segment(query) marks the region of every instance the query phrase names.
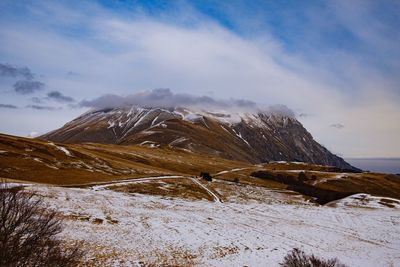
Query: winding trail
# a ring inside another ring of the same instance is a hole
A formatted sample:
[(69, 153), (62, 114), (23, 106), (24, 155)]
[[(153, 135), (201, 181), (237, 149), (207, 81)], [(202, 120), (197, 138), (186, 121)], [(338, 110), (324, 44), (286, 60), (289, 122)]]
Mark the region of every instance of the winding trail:
[(141, 182), (146, 181), (156, 180), (169, 179), (179, 179), (186, 178), (188, 177), (180, 176), (158, 176), (156, 177), (134, 178), (131, 179), (121, 180), (110, 182), (99, 185), (92, 186), (91, 189), (96, 190), (94, 191), (101, 190), (102, 190), (110, 186), (116, 186), (125, 185), (133, 183)]
[(248, 167), (246, 168), (238, 168), (227, 170), (221, 171), (217, 173), (212, 175), (213, 177), (224, 174), (229, 173), (240, 171), (243, 170), (250, 169), (252, 169)]
[(207, 191), (207, 193), (213, 197), (215, 202), (223, 203), (223, 202), (217, 195), (204, 185), (201, 183), (195, 178), (190, 178), (192, 181), (201, 187), (205, 190)]
[(155, 180), (176, 179), (188, 179), (203, 189), (213, 198), (215, 202), (223, 203), (223, 202), (215, 193), (200, 182), (195, 178), (191, 177), (183, 176), (159, 176), (157, 177), (135, 178), (136, 179), (123, 180), (115, 181), (99, 185), (95, 185), (90, 187), (92, 190), (96, 191), (103, 190), (110, 186), (117, 186), (126, 185), (134, 183), (149, 181)]
[[(174, 179), (190, 179), (194, 183), (206, 191), (214, 200), (214, 202), (223, 203), (220, 197), (210, 189), (199, 181), (198, 179), (191, 177), (187, 176), (175, 175), (166, 175), (162, 176), (149, 177), (137, 178), (133, 178), (121, 180), (116, 180), (107, 182), (99, 183), (93, 183), (74, 185), (68, 185), (63, 187), (87, 186), (91, 189), (95, 191), (103, 190), (110, 186), (114, 186), (129, 185), (127, 184), (142, 182), (155, 180)], [(246, 168), (238, 168), (221, 171), (217, 173), (212, 175), (213, 177), (224, 174), (229, 173), (240, 171), (253, 168)]]

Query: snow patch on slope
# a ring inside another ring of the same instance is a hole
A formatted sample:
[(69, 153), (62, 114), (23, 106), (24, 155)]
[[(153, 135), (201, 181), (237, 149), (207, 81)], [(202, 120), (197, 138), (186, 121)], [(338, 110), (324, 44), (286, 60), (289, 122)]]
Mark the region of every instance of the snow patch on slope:
[(232, 129), (236, 135), (238, 137), (242, 140), (250, 147), (251, 147), (251, 146), (248, 141), (243, 138), (241, 133), (236, 131), (236, 130), (232, 128)]
[(354, 207), (366, 208), (377, 209), (400, 209), (400, 200), (386, 197), (380, 197), (374, 196), (367, 194), (362, 193), (360, 194), (356, 194), (340, 200), (333, 202), (337, 207), (347, 207), (345, 206)]
[(110, 120), (106, 123), (108, 123), (108, 125), (107, 129), (109, 129), (115, 126), (115, 122), (114, 121), (110, 121)]
[(190, 139), (183, 137), (181, 137), (171, 142), (169, 145), (172, 146), (182, 143)]
[(53, 144), (55, 143), (49, 142), (49, 144), (55, 147), (59, 150), (61, 151), (66, 155), (70, 157), (73, 157), (72, 153), (67, 149), (64, 147)]

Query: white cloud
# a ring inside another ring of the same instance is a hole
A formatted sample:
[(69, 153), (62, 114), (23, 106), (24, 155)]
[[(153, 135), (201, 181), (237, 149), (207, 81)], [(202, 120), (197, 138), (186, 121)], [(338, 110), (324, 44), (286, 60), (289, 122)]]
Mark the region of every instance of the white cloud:
[(26, 136), (29, 138), (34, 138), (40, 135), (39, 134), (39, 133), (34, 131), (30, 133)]
[[(333, 151), (348, 156), (399, 156), (400, 144), (396, 135), (400, 133), (400, 125), (394, 122), (399, 118), (400, 108), (393, 97), (392, 83), (361, 64), (359, 60), (348, 54), (339, 53), (310, 61), (302, 56), (285, 52), (277, 39), (272, 38), (270, 34), (251, 39), (242, 37), (201, 16), (191, 9), (185, 15), (195, 22), (190, 26), (179, 23), (169, 23), (137, 12), (129, 16), (119, 16), (87, 3), (78, 11), (63, 5), (51, 5), (52, 18), (44, 3), (34, 7), (33, 23), (12, 21), (0, 25), (0, 55), (7, 55), (8, 63), (28, 66), (37, 73), (42, 73), (44, 81), (49, 88), (60, 91), (77, 99), (92, 99), (104, 94), (128, 95), (143, 90), (158, 88), (171, 88), (174, 92), (201, 95), (212, 92), (214, 97), (223, 98), (247, 99), (263, 105), (283, 104), (293, 109), (299, 109), (314, 116), (299, 118), (317, 139)], [(53, 120), (38, 119), (41, 113), (44, 118), (49, 114), (45, 112), (21, 117), (21, 123), (26, 127), (17, 126), (6, 118), (0, 118), (2, 124), (0, 131), (21, 134), (38, 127), (37, 121), (45, 122), (42, 131), (57, 127), (76, 116), (77, 111), (60, 110), (52, 113)], [(79, 37), (70, 36), (61, 29), (84, 25), (84, 30), (75, 32)], [(338, 121), (347, 126), (340, 131), (332, 131), (330, 124)], [(8, 93), (7, 100), (23, 101)], [(72, 78), (65, 74), (72, 71), (80, 76)]]

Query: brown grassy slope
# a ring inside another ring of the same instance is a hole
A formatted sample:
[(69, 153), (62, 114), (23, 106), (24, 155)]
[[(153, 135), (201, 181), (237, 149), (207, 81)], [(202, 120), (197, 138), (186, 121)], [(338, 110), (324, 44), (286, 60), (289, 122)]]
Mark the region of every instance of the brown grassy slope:
[[(77, 123), (71, 122), (59, 129), (39, 137), (40, 139), (66, 143), (80, 143), (91, 142), (107, 144), (137, 145), (143, 142), (148, 141), (167, 146), (188, 149), (196, 153), (204, 153), (225, 158), (229, 160), (237, 160), (253, 162), (258, 162), (255, 151), (249, 148), (245, 143), (230, 130), (225, 131), (217, 121), (206, 118), (194, 123), (171, 117), (166, 120), (161, 124), (153, 125), (153, 119), (168, 115), (165, 113), (160, 113), (155, 110), (152, 113), (140, 118), (144, 118), (139, 126), (127, 129), (123, 127), (109, 127), (107, 113), (102, 116), (95, 117), (96, 113), (91, 117), (84, 119), (78, 121), (83, 123)], [(129, 119), (124, 112), (117, 115), (125, 121)], [(186, 140), (176, 142), (179, 138)]]
[(263, 177), (270, 181), (275, 181), (282, 180), (283, 183), (289, 186), (297, 184), (299, 181), (299, 172), (305, 172), (303, 183), (317, 189), (326, 190), (342, 193), (367, 193), (372, 195), (389, 197), (400, 198), (400, 177), (396, 175), (376, 173), (345, 173), (333, 172), (328, 167), (324, 170), (324, 166), (305, 164), (307, 165), (273, 163), (272, 165), (269, 164), (265, 165), (265, 169), (261, 171), (257, 174), (257, 171), (250, 175)]
[(264, 164), (265, 169), (272, 170), (307, 170), (311, 171), (332, 172), (340, 172), (342, 171), (338, 168), (333, 166), (326, 166), (313, 164), (305, 163), (284, 162), (276, 162), (272, 161), (267, 164)]
[(351, 174), (347, 176), (342, 179), (334, 179), (328, 180), (321, 184), (320, 187), (332, 190), (347, 192), (359, 192), (366, 193), (377, 196), (382, 196), (395, 198), (400, 199), (400, 177), (396, 175), (387, 174), (371, 173), (360, 173), (356, 174)]
[[(400, 198), (400, 181), (399, 176), (373, 173), (338, 173), (334, 167), (308, 164), (282, 163), (272, 162), (268, 164), (251, 165), (245, 162), (227, 160), (219, 157), (203, 154), (191, 153), (181, 149), (168, 147), (152, 148), (144, 146), (97, 144), (92, 143), (80, 144), (54, 144), (44, 141), (0, 134), (0, 177), (32, 182), (66, 185), (79, 185), (87, 183), (95, 183), (132, 178), (165, 175), (197, 175), (201, 172), (208, 172), (217, 178), (228, 181), (235, 181), (241, 184), (253, 185), (278, 189), (288, 188), (287, 184), (281, 183), (268, 179), (261, 179), (250, 176), (254, 172), (260, 170), (291, 177), (296, 180), (299, 172), (304, 171), (306, 175), (305, 183), (318, 188), (340, 192), (361, 192), (381, 196)], [(60, 148), (66, 148), (73, 156), (68, 156)], [(218, 175), (220, 171), (229, 171)]]
[(124, 185), (120, 185), (112, 186), (108, 187), (108, 188), (118, 192), (131, 193), (136, 193), (153, 195), (157, 195), (165, 197), (174, 198), (179, 197), (177, 198), (195, 199), (199, 200), (203, 199), (211, 201), (215, 200), (204, 189), (200, 187), (189, 179), (185, 178), (181, 179), (165, 179), (132, 183)]
[[(232, 168), (251, 166), (245, 162), (231, 161), (207, 155), (190, 153), (179, 149), (172, 149), (167, 147), (155, 149), (143, 146), (129, 146), (98, 144), (54, 144), (44, 141), (0, 134), (0, 177), (34, 182), (67, 185), (100, 182), (138, 177), (143, 177), (174, 174), (197, 175), (203, 170), (211, 173)], [(67, 149), (73, 156), (68, 156), (57, 146)]]

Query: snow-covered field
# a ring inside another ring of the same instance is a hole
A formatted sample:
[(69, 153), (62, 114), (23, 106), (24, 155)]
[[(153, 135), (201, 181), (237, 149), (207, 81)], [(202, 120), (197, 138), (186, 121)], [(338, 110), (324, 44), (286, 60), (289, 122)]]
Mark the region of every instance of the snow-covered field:
[(176, 198), (164, 198), (156, 196), (116, 192), (111, 190), (103, 190), (51, 187), (35, 185), (28, 187), (44, 196), (48, 205), (60, 211), (67, 217), (65, 230), (62, 234), (65, 239), (85, 241), (89, 250), (87, 257), (98, 264), (108, 266), (176, 265), (221, 266), (277, 266), (291, 249), (298, 248), (310, 253), (327, 258), (338, 257), (340, 261), (350, 266), (400, 266), (400, 210), (398, 206), (394, 208), (380, 208), (375, 204), (370, 207), (364, 204), (362, 208), (353, 207), (352, 200), (342, 201), (335, 207), (330, 207), (301, 204), (287, 204), (271, 201), (266, 202), (250, 201), (243, 203), (229, 201), (224, 203), (201, 200), (193, 201)]

